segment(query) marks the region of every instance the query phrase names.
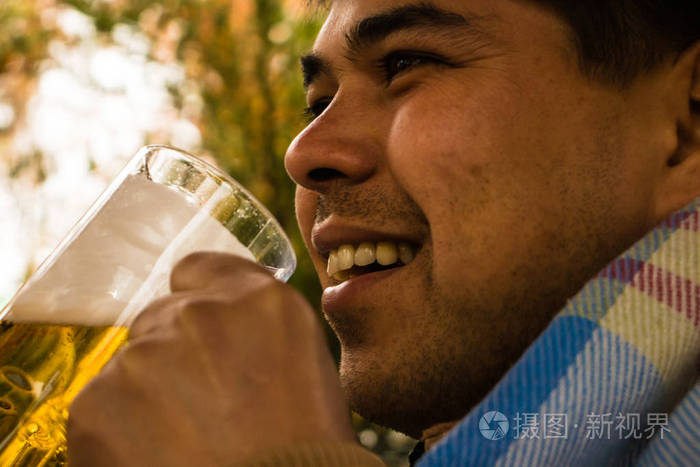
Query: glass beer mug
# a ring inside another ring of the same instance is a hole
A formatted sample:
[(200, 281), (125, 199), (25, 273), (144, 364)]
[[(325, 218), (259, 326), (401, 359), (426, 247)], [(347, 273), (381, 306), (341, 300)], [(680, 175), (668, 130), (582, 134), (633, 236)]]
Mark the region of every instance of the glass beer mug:
[(169, 273), (175, 263), (191, 252), (203, 250), (234, 253), (258, 262), (282, 281), (286, 281), (295, 269), (296, 261), (292, 246), (278, 223), (262, 205), (225, 173), (186, 153), (166, 146), (146, 146), (139, 151), (120, 174), (0, 313), (0, 466), (60, 466), (66, 463), (65, 426), (69, 404), (81, 389), (128, 339), (128, 325), (149, 302), (169, 292)]

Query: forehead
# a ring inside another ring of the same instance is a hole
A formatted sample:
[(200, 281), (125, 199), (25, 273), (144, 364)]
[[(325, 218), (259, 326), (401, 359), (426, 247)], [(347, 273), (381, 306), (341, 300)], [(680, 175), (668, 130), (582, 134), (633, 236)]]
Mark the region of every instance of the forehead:
[[(377, 21), (385, 26), (365, 28), (374, 31), (380, 31), (378, 35), (382, 39), (391, 36), (387, 30), (411, 31), (414, 42), (432, 39), (438, 35), (459, 38), (458, 34), (466, 34), (466, 37), (484, 39), (511, 54), (532, 56), (530, 60), (540, 60), (536, 56), (548, 56), (552, 59), (564, 61), (569, 65), (579, 63), (576, 42), (569, 26), (550, 10), (534, 2), (525, 0), (334, 0), (325, 22), (316, 39), (311, 56), (322, 59), (319, 63), (331, 64), (335, 60), (353, 56), (353, 39), (366, 36), (357, 33), (368, 24), (377, 25), (375, 20), (381, 17), (393, 16), (398, 11), (409, 10), (421, 17), (417, 20), (415, 15), (387, 21)], [(461, 18), (466, 28), (454, 21), (455, 17)], [(382, 42), (376, 37), (370, 36), (370, 43)], [(436, 20), (430, 11), (437, 12), (441, 17)], [(412, 23), (407, 28), (405, 22)]]
[(478, 25), (494, 35), (501, 35), (516, 41), (524, 39), (529, 34), (545, 39), (554, 39), (559, 41), (565, 37), (568, 46), (572, 45), (570, 31), (567, 25), (550, 10), (534, 2), (523, 0), (336, 0), (331, 3), (330, 11), (317, 37), (314, 50), (322, 49), (324, 44), (342, 41), (365, 20), (378, 16), (390, 14), (402, 9), (428, 10), (457, 15)]
[(493, 16), (496, 11), (503, 8), (496, 5), (501, 1), (469, 0), (432, 0), (428, 1), (416, 0), (336, 0), (331, 3), (330, 11), (319, 35), (319, 39), (328, 39), (335, 34), (344, 34), (351, 28), (367, 18), (392, 12), (402, 8), (409, 8), (450, 12), (466, 17), (482, 16), (486, 17)]

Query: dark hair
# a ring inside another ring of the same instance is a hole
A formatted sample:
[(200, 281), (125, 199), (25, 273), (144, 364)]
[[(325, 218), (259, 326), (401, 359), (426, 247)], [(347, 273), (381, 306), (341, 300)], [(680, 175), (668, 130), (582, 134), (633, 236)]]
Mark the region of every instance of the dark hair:
[[(640, 74), (650, 70), (669, 57), (676, 58), (688, 47), (700, 39), (700, 0), (524, 0), (549, 9), (561, 18), (572, 30), (572, 40), (578, 51), (578, 56), (582, 72), (594, 79), (624, 87)], [(334, 0), (306, 0), (311, 4), (328, 6)]]
[(651, 70), (665, 60), (675, 59), (688, 47), (700, 39), (700, 0), (526, 0), (551, 10), (567, 23), (573, 31), (573, 40), (578, 51), (582, 71), (590, 77), (621, 86), (625, 86), (641, 73)]

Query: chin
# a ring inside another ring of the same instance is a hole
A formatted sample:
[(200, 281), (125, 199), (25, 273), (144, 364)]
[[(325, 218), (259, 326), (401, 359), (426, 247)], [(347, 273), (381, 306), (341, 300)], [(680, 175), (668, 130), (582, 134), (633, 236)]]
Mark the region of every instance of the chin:
[(348, 368), (347, 364), (341, 363), (340, 377), (341, 383), (351, 409), (367, 420), (379, 425), (387, 427), (417, 439), (419, 438), (424, 428), (423, 423), (415, 418), (416, 407), (407, 407), (407, 401), (403, 400), (403, 394), (399, 385), (395, 379), (382, 377), (371, 371), (360, 371), (354, 368)]
[[(449, 422), (462, 418), (483, 394), (472, 393), (477, 385), (465, 384), (468, 372), (461, 366), (459, 371), (452, 365), (445, 365), (445, 361), (457, 362), (453, 359), (433, 361), (431, 357), (441, 358), (434, 353), (424, 353), (428, 349), (416, 349), (394, 352), (386, 348), (374, 355), (367, 355), (354, 349), (350, 351), (343, 349), (341, 355), (340, 380), (351, 408), (365, 419), (418, 439), (424, 430), (438, 423)], [(392, 359), (391, 355), (402, 355), (401, 359)]]

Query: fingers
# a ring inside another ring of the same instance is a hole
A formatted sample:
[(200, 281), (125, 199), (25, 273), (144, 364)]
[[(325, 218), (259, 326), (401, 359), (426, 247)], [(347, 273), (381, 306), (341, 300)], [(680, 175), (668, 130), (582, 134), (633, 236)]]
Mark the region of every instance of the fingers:
[(188, 255), (178, 262), (171, 273), (170, 280), (170, 288), (173, 293), (194, 290), (234, 287), (239, 288), (246, 284), (250, 286), (262, 282), (266, 283), (275, 279), (269, 272), (256, 263), (235, 255), (215, 252), (199, 252)]
[(183, 299), (179, 297), (167, 296), (154, 301), (141, 311), (129, 327), (129, 338), (132, 342), (140, 336), (149, 334), (153, 332), (157, 329), (169, 325), (171, 320), (174, 319), (174, 314), (181, 305), (179, 303)]
[(173, 293), (156, 300), (141, 311), (130, 327), (130, 336), (132, 340), (139, 336), (151, 333), (157, 329), (170, 325), (183, 313), (194, 310), (221, 309), (235, 302), (245, 295), (278, 283), (274, 276), (257, 264), (243, 258), (229, 254), (212, 252), (200, 252), (188, 255), (176, 264), (170, 276), (170, 286)]

